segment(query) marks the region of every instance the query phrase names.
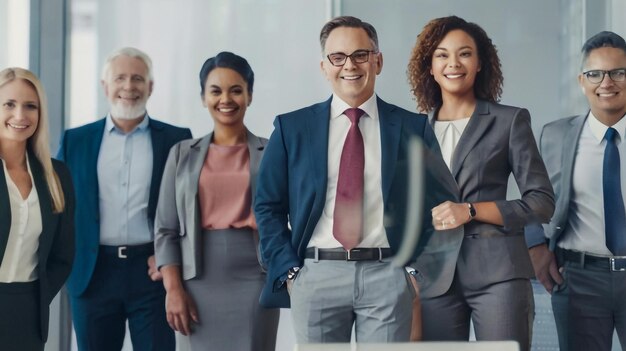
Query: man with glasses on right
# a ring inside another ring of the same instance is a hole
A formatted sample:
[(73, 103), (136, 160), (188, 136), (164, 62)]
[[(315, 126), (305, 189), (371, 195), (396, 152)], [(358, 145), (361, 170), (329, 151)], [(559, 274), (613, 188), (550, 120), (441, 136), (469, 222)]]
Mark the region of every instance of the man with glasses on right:
[[(614, 32), (603, 31), (590, 38), (582, 47), (582, 72), (578, 78), (581, 89), (587, 98), (590, 109), (588, 113), (555, 121), (544, 126), (539, 145), (556, 195), (556, 211), (549, 226), (527, 228), (527, 241), (531, 247), (530, 252), (537, 277), (552, 295), (552, 305), (555, 317), (561, 350), (611, 351), (613, 333), (616, 329), (622, 346), (626, 346), (626, 215), (625, 211), (626, 187), (626, 90), (626, 41)], [(549, 250), (545, 243), (543, 228), (549, 241)]]

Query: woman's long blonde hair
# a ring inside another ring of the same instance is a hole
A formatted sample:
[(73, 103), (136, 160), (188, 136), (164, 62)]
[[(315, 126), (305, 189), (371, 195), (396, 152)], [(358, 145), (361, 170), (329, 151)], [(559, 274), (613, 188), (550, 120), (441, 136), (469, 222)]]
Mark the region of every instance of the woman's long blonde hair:
[(52, 201), (53, 213), (59, 213), (63, 212), (65, 205), (65, 201), (60, 181), (52, 165), (49, 143), (48, 111), (46, 94), (40, 80), (30, 71), (22, 68), (12, 67), (0, 71), (0, 87), (18, 79), (23, 80), (31, 84), (37, 93), (39, 100), (39, 117), (38, 126), (34, 134), (29, 138), (28, 143), (43, 168), (46, 181)]

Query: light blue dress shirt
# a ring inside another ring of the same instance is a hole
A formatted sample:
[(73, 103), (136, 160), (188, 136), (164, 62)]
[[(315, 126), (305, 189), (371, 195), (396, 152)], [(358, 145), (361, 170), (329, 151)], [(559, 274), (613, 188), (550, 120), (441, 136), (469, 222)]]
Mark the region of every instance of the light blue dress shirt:
[(111, 115), (107, 116), (97, 164), (100, 214), (100, 244), (117, 246), (124, 245), (135, 245), (147, 243), (153, 241), (153, 225), (148, 216), (148, 206), (153, 164), (153, 153), (148, 114), (134, 130), (126, 134), (114, 125)]

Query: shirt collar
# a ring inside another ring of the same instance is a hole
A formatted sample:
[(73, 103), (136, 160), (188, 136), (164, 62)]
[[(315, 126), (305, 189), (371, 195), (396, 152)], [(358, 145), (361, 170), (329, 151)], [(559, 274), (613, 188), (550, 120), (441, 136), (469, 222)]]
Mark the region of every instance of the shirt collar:
[[(120, 129), (116, 127), (111, 115), (108, 113), (105, 122), (105, 131), (109, 132), (110, 133), (114, 131), (115, 131), (119, 132), (123, 134), (123, 133)], [(128, 134), (135, 132), (136, 131), (144, 131), (148, 129), (149, 125), (149, 116), (147, 112), (146, 112), (142, 121), (135, 128), (135, 129)]]
[[(331, 119), (336, 118), (344, 114), (345, 110), (352, 107), (344, 101), (337, 95), (333, 93), (330, 110), (330, 115)], [(364, 111), (366, 115), (375, 120), (378, 118), (377, 99), (376, 94), (373, 94), (371, 97), (358, 107), (359, 108)]]
[[(598, 144), (602, 142), (607, 130), (609, 127), (600, 122), (593, 114), (590, 110), (587, 120), (588, 120), (589, 125), (592, 134), (597, 140)], [(621, 118), (617, 123), (612, 126), (617, 132), (620, 141), (622, 140), (626, 132), (626, 118)]]

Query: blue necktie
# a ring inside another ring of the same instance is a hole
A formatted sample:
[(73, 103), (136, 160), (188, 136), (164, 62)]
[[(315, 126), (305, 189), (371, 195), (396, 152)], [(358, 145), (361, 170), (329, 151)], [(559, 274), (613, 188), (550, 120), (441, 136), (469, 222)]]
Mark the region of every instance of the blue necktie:
[(608, 128), (605, 135), (606, 143), (603, 164), (603, 187), (606, 246), (615, 256), (622, 256), (626, 255), (626, 213), (623, 201), (621, 188), (620, 165), (620, 155), (614, 139), (618, 132), (613, 128)]

